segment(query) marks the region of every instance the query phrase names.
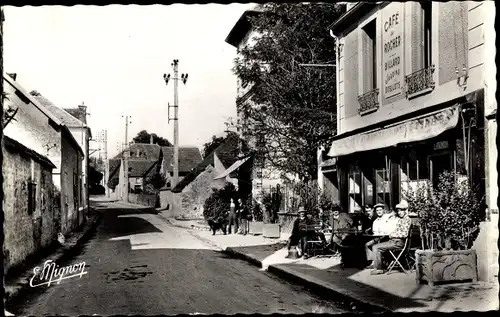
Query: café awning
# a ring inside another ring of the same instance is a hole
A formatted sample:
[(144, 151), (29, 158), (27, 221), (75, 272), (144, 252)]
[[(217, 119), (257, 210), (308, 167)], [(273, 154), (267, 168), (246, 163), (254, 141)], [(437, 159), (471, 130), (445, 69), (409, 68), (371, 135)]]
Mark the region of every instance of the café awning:
[(225, 177), (229, 175), (243, 165), (250, 157), (246, 157), (246, 158), (241, 159), (232, 164), (230, 167), (220, 174), (213, 179), (220, 179)]
[(400, 144), (421, 141), (435, 137), (457, 126), (459, 118), (460, 109), (460, 105), (458, 104), (451, 107), (392, 125), (375, 130), (338, 139), (333, 141), (328, 155), (332, 157), (338, 157), (354, 153), (384, 148)]

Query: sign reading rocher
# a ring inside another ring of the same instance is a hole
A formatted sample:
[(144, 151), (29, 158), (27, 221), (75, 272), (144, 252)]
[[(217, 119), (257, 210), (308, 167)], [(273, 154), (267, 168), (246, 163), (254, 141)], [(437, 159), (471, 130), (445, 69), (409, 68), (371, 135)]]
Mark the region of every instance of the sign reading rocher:
[(383, 80), (384, 94), (386, 98), (392, 97), (402, 92), (403, 80), (403, 58), (404, 42), (403, 32), (404, 28), (403, 19), (403, 3), (392, 3), (382, 10), (382, 36), (383, 50), (382, 54), (383, 68)]

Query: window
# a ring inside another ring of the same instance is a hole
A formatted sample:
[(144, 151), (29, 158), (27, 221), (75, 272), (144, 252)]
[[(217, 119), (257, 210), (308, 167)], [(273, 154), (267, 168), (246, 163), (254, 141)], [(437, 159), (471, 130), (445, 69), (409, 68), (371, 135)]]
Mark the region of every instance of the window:
[(28, 185), (28, 214), (33, 214), (33, 213), (36, 209), (36, 190), (37, 184), (32, 182), (29, 182)]
[(429, 68), (432, 63), (432, 40), (431, 42), (432, 36), (432, 1), (426, 1), (420, 3), (423, 13), (423, 28), (424, 32), (423, 51), (424, 58), (423, 63), (425, 68)]
[(430, 1), (414, 2), (414, 13), (412, 16), (412, 72), (415, 72), (425, 68), (429, 68), (432, 64), (432, 10), (432, 2)]
[(362, 42), (363, 64), (363, 93), (368, 92), (377, 88), (377, 72), (376, 49), (376, 18), (362, 28)]
[(358, 164), (351, 164), (348, 177), (349, 208), (349, 212), (353, 212), (357, 209), (361, 207), (363, 203), (362, 198), (361, 188), (362, 174)]
[(409, 190), (411, 188), (414, 192), (418, 186), (426, 182), (429, 178), (429, 173), (427, 164), (427, 160), (424, 154), (419, 154), (416, 150), (412, 150), (408, 155), (402, 157), (400, 169), (401, 173), (401, 188), (403, 193)]

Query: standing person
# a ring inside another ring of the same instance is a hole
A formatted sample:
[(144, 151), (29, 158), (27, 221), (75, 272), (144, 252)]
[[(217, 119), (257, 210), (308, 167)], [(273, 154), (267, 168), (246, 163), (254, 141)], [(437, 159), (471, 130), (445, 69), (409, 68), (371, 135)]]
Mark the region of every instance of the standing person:
[(384, 242), (380, 243), (374, 245), (372, 249), (374, 254), (374, 270), (370, 273), (373, 275), (383, 274), (384, 272), (383, 268), (382, 255), (385, 252), (389, 250), (400, 250), (404, 247), (405, 240), (408, 236), (411, 225), (411, 220), (407, 213), (408, 203), (403, 199), (396, 207), (397, 219), (395, 227), (389, 235), (389, 241)]
[(238, 200), (239, 204), (239, 216), (241, 221), (240, 226), (241, 234), (246, 235), (248, 234), (249, 230), (248, 226), (249, 226), (248, 220), (249, 220), (250, 213), (247, 204), (243, 203), (241, 198)]
[(308, 218), (304, 207), (299, 207), (298, 218), (294, 222), (291, 236), (290, 236), (288, 244), (288, 250), (292, 247), (298, 247), (300, 252), (299, 253), (299, 258), (302, 254), (307, 258), (307, 233), (306, 235), (305, 227), (310, 224), (311, 221)]
[(234, 224), (234, 233), (236, 233), (238, 229), (238, 226), (236, 214), (236, 207), (232, 197), (230, 203), (229, 219), (228, 230), (228, 234), (229, 234), (233, 233), (231, 229)]

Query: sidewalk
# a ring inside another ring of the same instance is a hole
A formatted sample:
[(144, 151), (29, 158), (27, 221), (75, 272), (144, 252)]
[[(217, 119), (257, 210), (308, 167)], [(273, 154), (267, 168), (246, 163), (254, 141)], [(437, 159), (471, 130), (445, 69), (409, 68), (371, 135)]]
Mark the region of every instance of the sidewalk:
[[(203, 221), (197, 220), (178, 220), (174, 218), (167, 218), (160, 213), (159, 216), (174, 226), (189, 229), (194, 229), (191, 233), (206, 242), (223, 251), (236, 247), (263, 246), (270, 246), (279, 244), (279, 248), (281, 248), (285, 242), (279, 239), (264, 238), (260, 235), (251, 235), (229, 234), (225, 235), (220, 231), (213, 235), (208, 225), (203, 224)], [(274, 252), (276, 248), (271, 248), (272, 252)]]
[(71, 233), (66, 237), (64, 245), (60, 247), (53, 253), (40, 260), (36, 265), (17, 276), (5, 281), (5, 290), (4, 301), (5, 303), (19, 296), (24, 292), (30, 289), (29, 282), (33, 275), (33, 268), (37, 266), (42, 266), (46, 261), (51, 260), (57, 263), (65, 260), (66, 257), (70, 256), (72, 251), (78, 246), (88, 240), (94, 231), (98, 224), (101, 216), (98, 211), (94, 211), (89, 216), (87, 221), (80, 230)]
[(422, 312), (437, 311), (442, 312), (465, 311), (479, 311), (498, 310), (498, 285), (481, 282), (475, 284), (466, 283), (436, 286), (432, 288), (427, 285), (417, 285), (415, 279), (415, 273), (406, 274), (396, 271), (388, 275), (371, 276), (369, 270), (363, 270), (347, 268), (341, 269), (339, 258), (311, 258), (306, 260), (300, 259), (296, 260), (286, 259), (287, 250), (283, 249), (272, 251), (269, 247), (256, 246), (229, 248), (230, 252), (248, 260), (255, 264), (259, 264), (270, 272), (282, 277), (318, 290), (323, 294), (331, 294), (336, 297), (348, 297), (361, 304), (395, 312)]

